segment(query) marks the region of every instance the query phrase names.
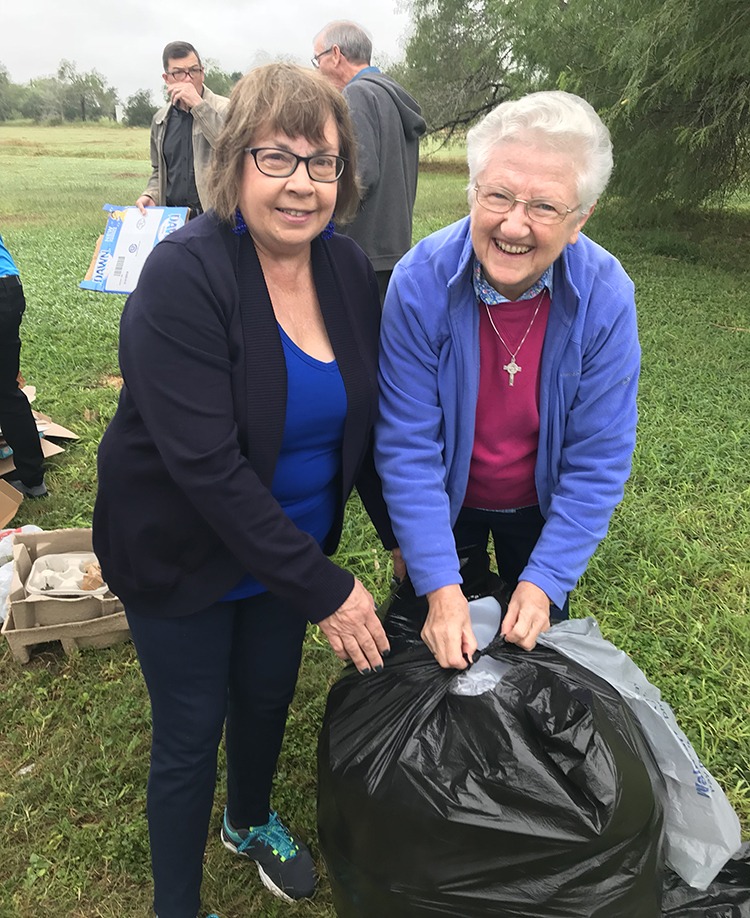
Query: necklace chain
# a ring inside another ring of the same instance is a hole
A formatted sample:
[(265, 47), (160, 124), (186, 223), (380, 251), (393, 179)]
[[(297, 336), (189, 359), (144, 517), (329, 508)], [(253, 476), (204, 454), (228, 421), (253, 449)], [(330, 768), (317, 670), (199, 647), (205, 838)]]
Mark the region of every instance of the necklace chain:
[(488, 304), (484, 303), (488, 318), (494, 333), (509, 353), (511, 358), (508, 364), (503, 365), (503, 369), (508, 373), (509, 379), (509, 386), (513, 387), (515, 374), (522, 371), (522, 367), (516, 363), (516, 357), (530, 332), (545, 297), (545, 291), (540, 294), (536, 308), (530, 322), (515, 351), (512, 351), (499, 332), (493, 320)]

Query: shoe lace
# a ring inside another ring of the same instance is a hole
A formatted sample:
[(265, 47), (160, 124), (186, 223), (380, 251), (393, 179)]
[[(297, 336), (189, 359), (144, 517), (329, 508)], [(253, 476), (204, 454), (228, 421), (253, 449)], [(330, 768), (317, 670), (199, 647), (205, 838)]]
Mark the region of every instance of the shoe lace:
[(284, 860), (295, 857), (299, 849), (290, 833), (283, 824), (275, 811), (271, 815), (268, 824), (250, 830), (247, 837), (240, 846), (242, 850), (254, 841), (260, 841), (268, 846)]

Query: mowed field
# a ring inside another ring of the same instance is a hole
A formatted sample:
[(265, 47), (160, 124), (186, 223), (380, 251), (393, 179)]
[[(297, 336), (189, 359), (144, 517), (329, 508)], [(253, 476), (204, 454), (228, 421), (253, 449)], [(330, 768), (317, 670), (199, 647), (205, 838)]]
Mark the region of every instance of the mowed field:
[[(750, 837), (750, 377), (750, 198), (740, 195), (724, 212), (707, 208), (665, 216), (660, 226), (644, 222), (617, 201), (604, 201), (586, 231), (619, 257), (636, 283), (643, 354), (639, 438), (633, 473), (608, 535), (572, 598), (573, 615), (596, 617), (605, 635), (632, 656), (673, 707), (679, 722), (741, 816), (745, 838)], [(0, 918), (118, 918), (150, 915), (150, 871), (144, 806), (149, 744), (149, 704), (131, 644), (65, 657), (58, 646), (46, 646), (24, 667), (15, 662), (4, 642), (0, 647), (0, 691), (3, 725), (0, 735)], [(148, 172), (148, 130), (110, 126), (44, 127), (0, 124), (0, 232), (20, 267), (29, 307), (23, 326), (22, 371), (37, 391), (36, 406), (81, 437), (48, 465), (49, 499), (24, 503), (14, 524), (33, 523), (47, 529), (89, 526), (96, 487), (96, 446), (116, 406), (118, 387), (117, 336), (124, 298), (78, 289), (105, 221), (102, 204), (131, 204), (144, 187)], [(328, 688), (341, 668), (316, 630), (311, 628), (279, 770), (274, 805), (319, 855), (316, 832), (316, 741)], [(220, 776), (205, 866), (204, 903), (224, 918), (335, 916), (321, 860), (321, 890), (313, 901), (289, 908), (263, 891), (253, 867), (231, 858), (217, 839), (224, 785)], [(459, 153), (443, 151), (422, 166), (415, 221), (415, 240), (466, 214), (466, 174)], [(356, 499), (350, 505), (338, 561), (352, 569), (381, 600), (388, 594), (389, 561)]]

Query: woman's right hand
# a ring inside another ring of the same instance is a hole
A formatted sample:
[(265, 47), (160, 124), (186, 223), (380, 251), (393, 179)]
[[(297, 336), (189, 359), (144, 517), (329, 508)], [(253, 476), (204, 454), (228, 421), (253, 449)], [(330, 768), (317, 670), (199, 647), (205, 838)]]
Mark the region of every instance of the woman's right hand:
[(442, 668), (466, 669), (477, 648), (477, 642), (472, 629), (468, 603), (459, 585), (448, 585), (427, 593), (429, 609), (421, 637)]
[(359, 580), (355, 578), (354, 587), (345, 602), (334, 613), (317, 623), (328, 640), (335, 654), (344, 661), (351, 660), (362, 675), (381, 670), (383, 665), (382, 653), (389, 650), (389, 643), (381, 623), (376, 614), (374, 599)]

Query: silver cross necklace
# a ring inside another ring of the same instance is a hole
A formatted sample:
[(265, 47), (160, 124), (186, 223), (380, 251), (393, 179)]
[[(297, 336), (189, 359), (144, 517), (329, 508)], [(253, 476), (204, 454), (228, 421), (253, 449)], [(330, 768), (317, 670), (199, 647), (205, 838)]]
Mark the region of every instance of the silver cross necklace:
[(488, 318), (495, 334), (511, 356), (510, 360), (507, 364), (503, 365), (503, 370), (507, 372), (509, 376), (509, 386), (514, 387), (514, 378), (517, 373), (521, 372), (522, 368), (516, 361), (516, 357), (524, 343), (533, 325), (543, 301), (546, 293), (542, 291), (536, 308), (529, 324), (514, 353), (504, 340), (497, 329), (493, 320), (488, 304), (484, 303)]

